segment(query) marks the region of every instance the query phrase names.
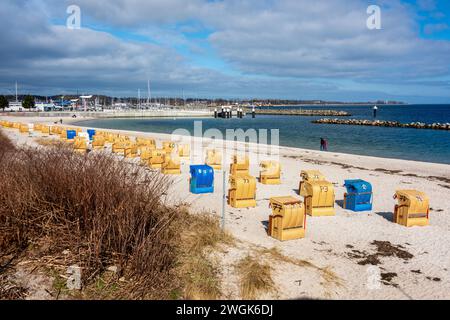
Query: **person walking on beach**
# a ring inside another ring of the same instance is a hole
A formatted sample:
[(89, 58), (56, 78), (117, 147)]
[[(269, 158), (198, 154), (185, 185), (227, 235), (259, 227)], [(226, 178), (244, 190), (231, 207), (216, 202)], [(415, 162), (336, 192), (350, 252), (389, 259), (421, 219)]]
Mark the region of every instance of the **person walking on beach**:
[(326, 139), (322, 138), (321, 137), (320, 146), (320, 150), (323, 151), (328, 151), (328, 143)]

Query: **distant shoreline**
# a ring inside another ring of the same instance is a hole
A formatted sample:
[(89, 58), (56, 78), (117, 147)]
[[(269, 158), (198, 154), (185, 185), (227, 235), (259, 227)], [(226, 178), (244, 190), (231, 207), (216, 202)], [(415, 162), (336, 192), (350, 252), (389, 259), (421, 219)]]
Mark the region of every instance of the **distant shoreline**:
[[(260, 107), (315, 107), (313, 106), (322, 107), (335, 107), (356, 106), (362, 106), (360, 107), (369, 106), (403, 106), (418, 105), (416, 104), (409, 104), (405, 103), (401, 104), (387, 104), (365, 103), (340, 103), (342, 104), (336, 103), (332, 103), (328, 104), (300, 104), (286, 105), (287, 104), (280, 105), (264, 105)], [(436, 105), (434, 104), (429, 104), (432, 105)], [(447, 104), (443, 104), (441, 105), (445, 105)]]

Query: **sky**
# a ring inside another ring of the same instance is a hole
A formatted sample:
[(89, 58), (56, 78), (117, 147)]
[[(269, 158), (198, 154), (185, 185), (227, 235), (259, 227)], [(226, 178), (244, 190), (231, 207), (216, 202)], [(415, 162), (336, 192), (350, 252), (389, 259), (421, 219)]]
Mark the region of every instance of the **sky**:
[[(147, 80), (151, 83), (152, 96), (174, 96), (190, 98), (269, 99), (287, 99), (352, 101), (395, 100), (413, 103), (450, 103), (450, 0), (151, 0), (2, 0), (0, 6), (0, 94), (12, 94), (17, 80), (20, 93), (46, 95), (65, 94), (104, 94), (114, 96), (137, 96), (139, 88), (143, 97), (147, 97)], [(366, 11), (370, 5), (377, 5), (381, 10), (380, 29), (369, 29), (366, 24), (371, 15)], [(80, 7), (80, 29), (67, 28), (67, 21), (72, 16), (66, 10), (71, 4)]]

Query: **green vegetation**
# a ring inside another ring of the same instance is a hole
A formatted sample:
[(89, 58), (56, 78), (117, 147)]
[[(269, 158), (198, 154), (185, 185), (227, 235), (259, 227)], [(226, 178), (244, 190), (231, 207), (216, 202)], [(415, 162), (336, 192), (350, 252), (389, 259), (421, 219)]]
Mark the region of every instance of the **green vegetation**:
[(0, 96), (0, 108), (4, 110), (9, 107), (9, 103), (5, 96), (1, 95)]
[(26, 109), (31, 109), (35, 107), (35, 100), (33, 96), (28, 95), (26, 96), (25, 96), (23, 101), (22, 102), (22, 107)]

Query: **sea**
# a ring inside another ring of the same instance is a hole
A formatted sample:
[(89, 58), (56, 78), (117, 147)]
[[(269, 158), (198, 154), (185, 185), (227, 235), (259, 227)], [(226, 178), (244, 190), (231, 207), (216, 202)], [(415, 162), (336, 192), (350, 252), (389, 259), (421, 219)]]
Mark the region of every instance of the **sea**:
[[(398, 128), (321, 124), (313, 124), (311, 121), (325, 117), (257, 115), (255, 119), (248, 115), (242, 119), (235, 118), (229, 119), (199, 118), (128, 118), (102, 119), (81, 121), (76, 124), (91, 127), (162, 133), (170, 134), (179, 129), (185, 129), (194, 135), (194, 122), (201, 121), (203, 131), (210, 129), (219, 129), (225, 137), (226, 129), (241, 129), (245, 131), (249, 129), (279, 129), (279, 144), (285, 146), (316, 150), (320, 150), (320, 138), (328, 140), (328, 151), (342, 153), (401, 159), (450, 164), (450, 131)], [(416, 122), (433, 123), (450, 123), (450, 105), (379, 105), (376, 119), (383, 120), (398, 121), (404, 123)], [(373, 105), (365, 106), (308, 106), (301, 109), (317, 109), (340, 110), (349, 112), (352, 116), (347, 118), (373, 120)], [(301, 107), (287, 107), (271, 107), (271, 109), (292, 109)]]

